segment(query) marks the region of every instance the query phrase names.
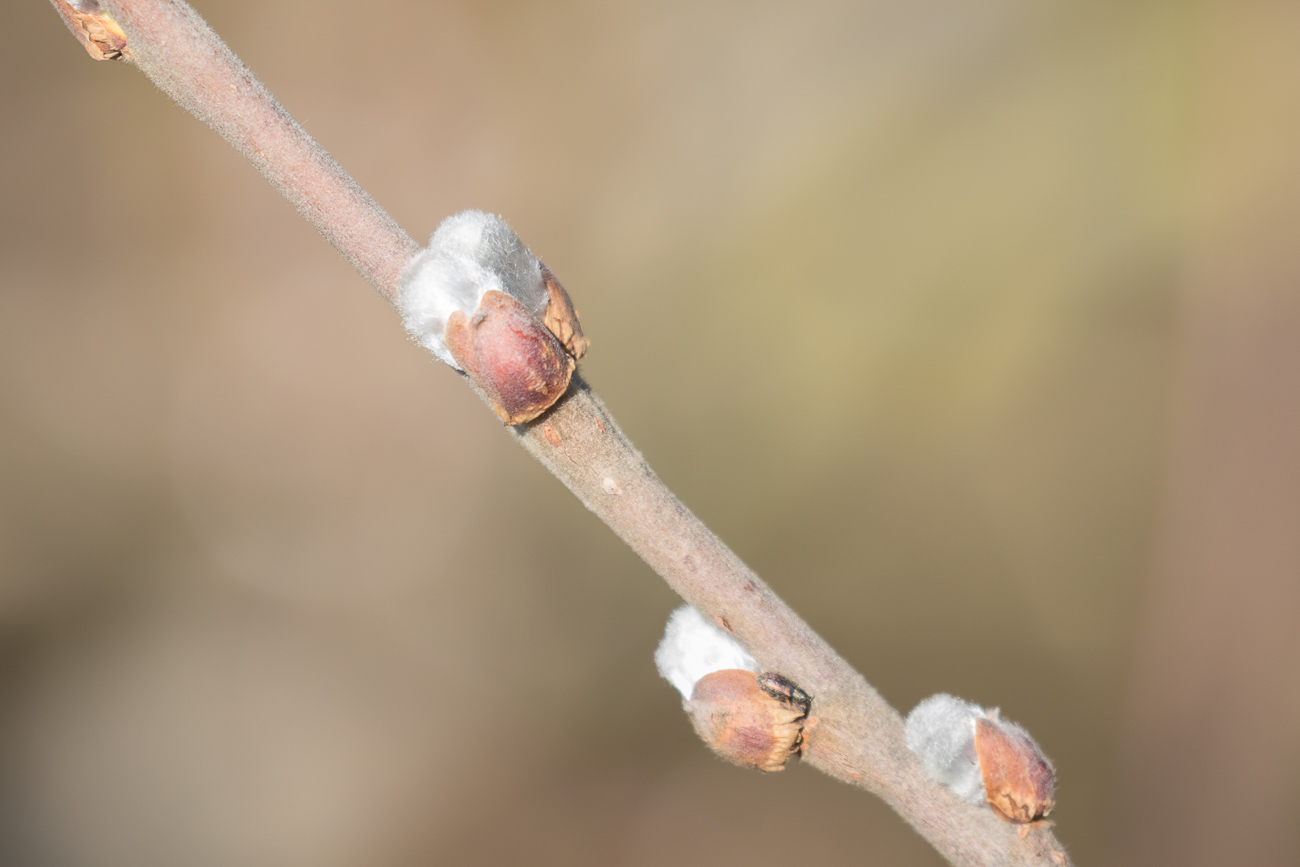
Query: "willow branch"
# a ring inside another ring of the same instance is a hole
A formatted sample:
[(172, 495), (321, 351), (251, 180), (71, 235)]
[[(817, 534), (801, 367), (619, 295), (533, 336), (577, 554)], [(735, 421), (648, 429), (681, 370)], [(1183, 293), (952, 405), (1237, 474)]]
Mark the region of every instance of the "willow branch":
[[(954, 865), (1063, 867), (1069, 860), (1046, 822), (1018, 828), (996, 817), (990, 808), (968, 804), (928, 778), (904, 742), (902, 718), (886, 701), (668, 490), (619, 428), (596, 394), (576, 375), (567, 392), (553, 408), (534, 422), (508, 428), (521, 444), (656, 571), (681, 596), (742, 642), (764, 668), (790, 677), (814, 697), (817, 724), (809, 733), (803, 759), (829, 775), (880, 796)], [(134, 64), (174, 100), (209, 125), (245, 156), (391, 304), (397, 297), (399, 277), (418, 246), (292, 118), (189, 5), (178, 0), (50, 0), (95, 59), (118, 59)]]

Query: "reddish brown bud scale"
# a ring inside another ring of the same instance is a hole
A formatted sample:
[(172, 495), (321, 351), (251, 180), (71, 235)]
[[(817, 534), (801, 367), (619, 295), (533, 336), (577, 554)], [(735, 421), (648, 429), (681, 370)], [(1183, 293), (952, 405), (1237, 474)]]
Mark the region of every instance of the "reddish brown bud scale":
[(445, 335), (447, 349), (458, 363), (487, 394), (497, 415), (508, 425), (523, 424), (538, 417), (555, 403), (567, 390), (575, 363), (557, 337), (514, 298), (498, 290), (488, 290), (483, 295), (473, 316), (468, 318), (458, 310), (448, 317)]
[(685, 708), (697, 733), (719, 756), (735, 764), (770, 772), (780, 771), (788, 760), (802, 751), (804, 726), (812, 699), (795, 684), (780, 675), (737, 669), (726, 669), (705, 675), (697, 681)]
[(1050, 813), (1053, 808), (1056, 782), (1054, 770), (1035, 743), (1023, 729), (1000, 720), (983, 718), (976, 721), (974, 744), (988, 802), (999, 815), (1011, 822), (1022, 823), (1032, 822)]

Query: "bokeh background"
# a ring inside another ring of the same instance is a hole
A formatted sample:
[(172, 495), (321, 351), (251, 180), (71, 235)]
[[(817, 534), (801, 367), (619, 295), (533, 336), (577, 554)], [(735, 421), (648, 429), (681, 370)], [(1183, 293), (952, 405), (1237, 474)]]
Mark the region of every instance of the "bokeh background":
[[(1058, 832), (1080, 864), (1294, 865), (1300, 831), (1300, 5), (1280, 0), (1033, 2), (1002, 0), (515, 2), (508, 0), (203, 0), (197, 7), (309, 130), (418, 238), (467, 206), (501, 212), (571, 290), (594, 346), (582, 369), (668, 484), (901, 710), (940, 690), (996, 707), (1034, 733), (1059, 768)], [(878, 801), (800, 766), (770, 778), (724, 766), (697, 743), (650, 656), (675, 598), (654, 575), (519, 448), (458, 378), (404, 337), (394, 313), (226, 145), (127, 66), (91, 62), (46, 2), (6, 3), (0, 167), (0, 862), (17, 867), (840, 864), (937, 865), (940, 858)]]

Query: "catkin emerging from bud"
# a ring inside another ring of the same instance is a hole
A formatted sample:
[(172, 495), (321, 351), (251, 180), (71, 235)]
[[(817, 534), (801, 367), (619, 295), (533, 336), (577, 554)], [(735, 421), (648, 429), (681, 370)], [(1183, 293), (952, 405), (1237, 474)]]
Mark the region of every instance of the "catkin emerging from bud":
[(685, 709), (697, 733), (717, 755), (735, 764), (771, 772), (780, 770), (791, 757), (800, 754), (812, 699), (792, 681), (778, 674), (760, 672), (754, 659), (731, 637), (709, 622), (692, 606), (684, 606), (673, 613), (655, 657), (660, 674), (681, 692)]
[(750, 654), (733, 638), (706, 620), (698, 610), (689, 605), (683, 605), (673, 612), (666, 626), (664, 635), (655, 653), (655, 660), (659, 673), (681, 693), (684, 700), (689, 700), (698, 680), (711, 672), (727, 669), (743, 669), (758, 674), (759, 666)]
[(1048, 814), (1054, 808), (1055, 771), (1038, 746), (1022, 727), (1000, 718), (998, 710), (987, 711), (979, 705), (940, 693), (919, 703), (906, 718), (905, 731), (907, 745), (921, 760), (928, 775), (971, 803), (987, 802), (1002, 818), (1019, 823), (1032, 822)]
[(577, 360), (588, 348), (575, 309), (560, 283), (500, 218), (478, 211), (466, 211), (445, 219), (432, 236), (428, 247), (411, 259), (402, 278), (398, 301), (407, 330), (440, 360), (470, 375), (489, 397), (498, 416), (508, 425), (532, 421), (565, 393)]

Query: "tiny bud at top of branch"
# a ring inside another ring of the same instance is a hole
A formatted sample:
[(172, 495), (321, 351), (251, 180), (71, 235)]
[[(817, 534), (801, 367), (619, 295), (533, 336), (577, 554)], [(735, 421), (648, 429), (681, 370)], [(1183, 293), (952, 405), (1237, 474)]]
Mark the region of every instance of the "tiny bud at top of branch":
[(905, 725), (906, 744), (921, 760), (928, 775), (971, 803), (988, 802), (1003, 819), (1019, 823), (1032, 822), (1048, 814), (1054, 808), (1055, 772), (1039, 747), (1022, 727), (1000, 718), (998, 710), (987, 711), (978, 705), (943, 693), (921, 701), (908, 716)]
[(127, 40), (124, 32), (108, 12), (102, 8), (97, 0), (53, 0), (53, 5), (74, 35), (94, 60), (125, 60)]
[(733, 638), (711, 623), (694, 607), (686, 604), (673, 612), (667, 624), (663, 638), (655, 654), (655, 660), (659, 673), (681, 693), (684, 700), (690, 699), (696, 683), (706, 674), (727, 669), (741, 669), (757, 673), (761, 670), (753, 657)]

